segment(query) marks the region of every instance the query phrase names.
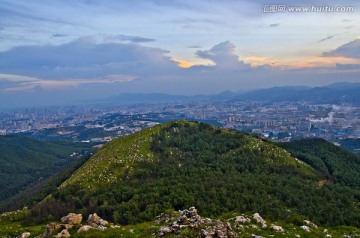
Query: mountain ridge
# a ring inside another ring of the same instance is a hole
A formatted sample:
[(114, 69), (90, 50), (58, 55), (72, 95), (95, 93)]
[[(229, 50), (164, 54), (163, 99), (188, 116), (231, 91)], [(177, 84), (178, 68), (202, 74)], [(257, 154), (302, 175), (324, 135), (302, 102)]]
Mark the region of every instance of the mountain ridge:
[(360, 197), (359, 190), (335, 181), (334, 185), (328, 184), (319, 185), (319, 181), (327, 179), (327, 174), (321, 173), (318, 167), (311, 166), (301, 157), (296, 158), (283, 148), (255, 136), (202, 123), (183, 121), (172, 121), (108, 143), (81, 167), (50, 196), (32, 210), (32, 219), (43, 221), (47, 219), (50, 210), (53, 217), (62, 217), (64, 213), (78, 211), (85, 215), (95, 212), (106, 219), (121, 224), (134, 224), (150, 220), (155, 216), (168, 209), (178, 210), (193, 206), (206, 216), (214, 217), (234, 211), (251, 212), (258, 212), (270, 219), (292, 221), (296, 215), (305, 216), (319, 224), (336, 225), (359, 225), (360, 217), (358, 205)]

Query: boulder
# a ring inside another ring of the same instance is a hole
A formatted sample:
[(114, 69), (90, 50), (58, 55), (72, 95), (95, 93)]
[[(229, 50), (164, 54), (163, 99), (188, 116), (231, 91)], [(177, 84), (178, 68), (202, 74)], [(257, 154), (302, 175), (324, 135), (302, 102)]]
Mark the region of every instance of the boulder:
[(253, 219), (257, 220), (256, 221), (256, 222), (261, 223), (262, 227), (262, 228), (266, 228), (267, 226), (266, 221), (258, 214), (260, 213), (257, 213), (253, 214)]
[(67, 229), (63, 229), (60, 233), (57, 234), (55, 238), (57, 238), (70, 237), (70, 235)]
[(22, 233), (19, 237), (18, 235), (18, 238), (29, 238), (31, 234), (29, 233), (31, 232), (26, 232)]
[(256, 234), (252, 234), (251, 237), (252, 238), (264, 238), (266, 237), (255, 235)]
[(104, 227), (110, 224), (109, 223), (109, 222), (105, 220), (100, 217), (95, 213), (94, 214), (90, 214), (87, 221), (87, 224), (95, 228), (99, 228), (97, 227), (102, 226)]
[(312, 231), (311, 230), (308, 226), (304, 225), (302, 226), (300, 226), (300, 228), (308, 232)]
[(217, 222), (215, 226), (209, 226), (204, 229), (202, 229), (200, 234), (201, 238), (238, 238), (238, 236), (233, 230), (230, 224), (231, 223), (218, 221)]
[(304, 222), (307, 226), (312, 227), (316, 229), (318, 229), (318, 226), (310, 221), (306, 220), (304, 220)]
[(239, 216), (235, 217), (235, 222), (240, 223), (250, 223), (251, 221), (251, 219), (244, 216)]
[(89, 223), (93, 223), (97, 224), (100, 220), (101, 219), (95, 212), (94, 214), (90, 214), (87, 221), (88, 225)]
[(164, 236), (170, 234), (174, 231), (171, 227), (166, 226), (162, 226), (157, 234), (159, 236)]
[(47, 225), (44, 232), (42, 236), (44, 238), (48, 238), (52, 237), (53, 233), (54, 233), (60, 230), (62, 226), (62, 225), (54, 223), (51, 223)]
[(279, 226), (272, 224), (271, 227), (272, 229), (278, 232), (284, 232), (284, 229), (280, 226)]
[(88, 225), (84, 225), (80, 227), (77, 231), (77, 233), (86, 232), (90, 230), (92, 230), (97, 229)]
[(61, 218), (61, 222), (64, 223), (72, 225), (80, 225), (82, 220), (82, 214), (69, 213), (68, 215)]

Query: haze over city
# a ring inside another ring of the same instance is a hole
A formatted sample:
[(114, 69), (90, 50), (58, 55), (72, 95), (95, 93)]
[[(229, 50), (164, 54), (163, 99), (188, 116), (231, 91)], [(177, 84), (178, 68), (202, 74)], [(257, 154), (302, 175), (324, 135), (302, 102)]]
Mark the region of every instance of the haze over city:
[[(219, 93), (226, 90), (236, 91), (283, 86), (322, 86), (338, 82), (360, 83), (360, 18), (358, 1), (289, 1), (284, 5), (268, 1), (167, 1), (14, 1), (0, 0), (0, 107), (50, 105), (69, 103), (107, 97), (124, 93), (162, 93), (188, 95)], [(333, 7), (333, 12), (322, 10), (308, 12), (303, 9), (295, 12), (289, 10), (293, 7)]]

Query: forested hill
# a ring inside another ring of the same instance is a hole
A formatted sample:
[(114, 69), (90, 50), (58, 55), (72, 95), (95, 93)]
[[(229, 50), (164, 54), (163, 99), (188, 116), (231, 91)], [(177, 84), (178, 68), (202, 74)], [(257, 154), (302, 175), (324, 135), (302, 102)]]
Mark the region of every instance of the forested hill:
[[(343, 170), (335, 166), (332, 171), (328, 165), (337, 163), (336, 161), (349, 160), (345, 166), (351, 166), (357, 162), (348, 158), (346, 153), (338, 153), (338, 157), (329, 159), (326, 169), (316, 159), (306, 160), (304, 156), (295, 157), (283, 148), (254, 136), (240, 132), (221, 128), (202, 123), (183, 121), (174, 121), (143, 130), (132, 135), (112, 141), (103, 147), (67, 180), (50, 196), (32, 210), (29, 220), (44, 222), (49, 216), (59, 218), (69, 212), (79, 212), (86, 216), (91, 213), (95, 212), (105, 219), (122, 224), (134, 224), (139, 222), (152, 220), (155, 216), (169, 209), (181, 210), (195, 205), (204, 216), (215, 217), (233, 212), (258, 212), (268, 219), (285, 221), (295, 223), (307, 218), (319, 224), (330, 225), (360, 225), (360, 211), (359, 206), (360, 196), (357, 180), (348, 180)], [(322, 182), (334, 178), (335, 184)], [(295, 156), (298, 151), (295, 147), (290, 150)], [(342, 175), (347, 179), (340, 179)]]
[(333, 183), (360, 189), (360, 157), (346, 150), (332, 144), (322, 139), (310, 139), (306, 140), (302, 140), (289, 143), (284, 143), (280, 145), (294, 155), (294, 156), (315, 168), (321, 176), (326, 178), (325, 182), (332, 184)]
[(74, 152), (80, 152), (85, 150), (89, 150), (89, 145), (77, 143), (59, 142), (54, 143), (34, 140), (26, 137), (14, 136), (0, 136), (0, 192), (0, 203), (8, 198), (12, 197), (30, 185), (45, 179), (50, 176), (63, 169), (67, 165), (71, 163), (77, 157), (69, 157)]

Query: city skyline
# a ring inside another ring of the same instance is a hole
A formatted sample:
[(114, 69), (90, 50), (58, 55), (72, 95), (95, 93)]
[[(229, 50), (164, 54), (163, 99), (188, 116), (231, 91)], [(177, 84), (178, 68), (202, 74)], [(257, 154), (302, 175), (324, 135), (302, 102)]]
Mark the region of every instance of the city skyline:
[[(321, 86), (337, 82), (360, 82), (360, 4), (356, 1), (292, 1), (284, 5), (268, 1), (209, 1), (202, 1), (51, 1), (0, 1), (0, 13), (2, 17), (0, 24), (0, 105), (19, 106), (25, 103), (44, 104), (69, 103), (84, 100), (94, 99), (129, 92), (182, 94), (186, 95), (218, 93), (227, 90), (237, 91), (288, 85), (299, 86)], [(290, 7), (300, 7), (296, 11)]]

